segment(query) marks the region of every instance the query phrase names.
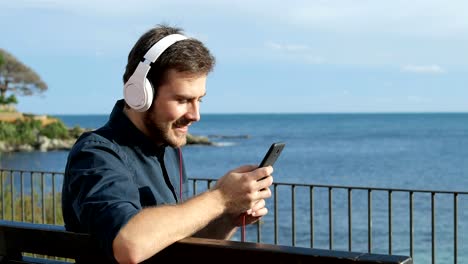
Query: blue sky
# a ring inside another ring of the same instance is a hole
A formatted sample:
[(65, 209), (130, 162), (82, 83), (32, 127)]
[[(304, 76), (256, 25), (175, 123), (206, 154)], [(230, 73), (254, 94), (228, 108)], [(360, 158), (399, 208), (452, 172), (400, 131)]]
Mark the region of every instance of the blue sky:
[(113, 107), (115, 100), (122, 98), (122, 77), (128, 53), (139, 36), (154, 25), (162, 23), (183, 28), (186, 34), (202, 40), (216, 57), (217, 65), (208, 78), (207, 95), (202, 105), (201, 113), (312, 113), (335, 112), (345, 113), (366, 112), (468, 112), (468, 1), (458, 0), (389, 0), (385, 1), (363, 0), (246, 1), (173, 0), (169, 1), (144, 0), (124, 1), (102, 0), (61, 1), (57, 0), (1, 1), (0, 29), (0, 46), (34, 69), (50, 87), (42, 96), (20, 97), (17, 108), (21, 111), (42, 114), (107, 114)]

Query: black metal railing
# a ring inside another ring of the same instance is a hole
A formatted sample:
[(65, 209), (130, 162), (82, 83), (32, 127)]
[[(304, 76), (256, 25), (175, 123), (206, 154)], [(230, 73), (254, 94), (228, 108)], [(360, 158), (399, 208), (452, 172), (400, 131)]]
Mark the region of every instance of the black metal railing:
[[(247, 241), (281, 245), (304, 246), (315, 248), (396, 255), (410, 255), (416, 263), (468, 263), (468, 241), (465, 235), (468, 228), (468, 192), (379, 188), (346, 186), (284, 183), (274, 183), (272, 190), (273, 196), (267, 207), (271, 212), (255, 225), (247, 228)], [(63, 224), (61, 210), (61, 188), (63, 172), (29, 171), (0, 169), (1, 219), (34, 223)], [(197, 194), (211, 188), (216, 181), (215, 179), (191, 178), (191, 194)]]

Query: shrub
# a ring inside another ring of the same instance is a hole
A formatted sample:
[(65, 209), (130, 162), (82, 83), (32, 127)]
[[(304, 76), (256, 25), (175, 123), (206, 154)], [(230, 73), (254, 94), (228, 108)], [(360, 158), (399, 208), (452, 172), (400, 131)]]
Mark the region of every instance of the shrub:
[(69, 130), (69, 136), (72, 138), (77, 138), (86, 130), (78, 126), (74, 126), (73, 128)]
[(77, 126), (69, 130), (62, 121), (58, 120), (43, 127), (41, 120), (36, 120), (32, 118), (26, 118), (23, 120), (17, 120), (14, 122), (8, 122), (0, 121), (0, 140), (12, 145), (30, 145), (37, 148), (38, 138), (39, 135), (45, 136), (51, 139), (71, 139), (76, 138), (82, 134), (85, 130)]
[(65, 126), (63, 122), (59, 121), (55, 122), (47, 125), (40, 130), (40, 134), (52, 139), (56, 138), (59, 139), (66, 139), (70, 138), (67, 127)]
[(17, 133), (16, 132), (16, 127), (14, 124), (6, 122), (1, 122), (0, 120), (0, 141), (9, 141), (15, 138)]
[(17, 144), (33, 144), (36, 142), (37, 136), (41, 127), (41, 122), (37, 120), (33, 120), (19, 121), (19, 120), (15, 122), (16, 132), (17, 134), (13, 142)]

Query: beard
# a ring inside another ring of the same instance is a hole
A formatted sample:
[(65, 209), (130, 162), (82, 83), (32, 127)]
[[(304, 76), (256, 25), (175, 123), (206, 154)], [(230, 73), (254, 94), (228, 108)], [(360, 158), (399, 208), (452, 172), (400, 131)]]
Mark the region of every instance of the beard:
[(149, 136), (153, 142), (159, 144), (168, 145), (175, 148), (180, 147), (186, 144), (187, 140), (186, 134), (178, 135), (177, 134), (174, 129), (178, 127), (184, 126), (189, 124), (191, 122), (182, 117), (174, 122), (167, 122), (157, 121), (157, 115), (151, 111), (147, 111), (144, 116), (143, 121), (146, 127), (150, 134)]

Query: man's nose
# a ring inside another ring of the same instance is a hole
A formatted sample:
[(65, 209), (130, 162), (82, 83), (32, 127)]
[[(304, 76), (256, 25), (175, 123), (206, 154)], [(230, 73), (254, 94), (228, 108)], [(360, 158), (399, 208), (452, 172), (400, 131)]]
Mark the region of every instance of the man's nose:
[(191, 121), (195, 121), (195, 122), (200, 120), (200, 114), (199, 110), (200, 106), (200, 102), (199, 101), (195, 101), (191, 103), (187, 112), (187, 118), (191, 120)]

